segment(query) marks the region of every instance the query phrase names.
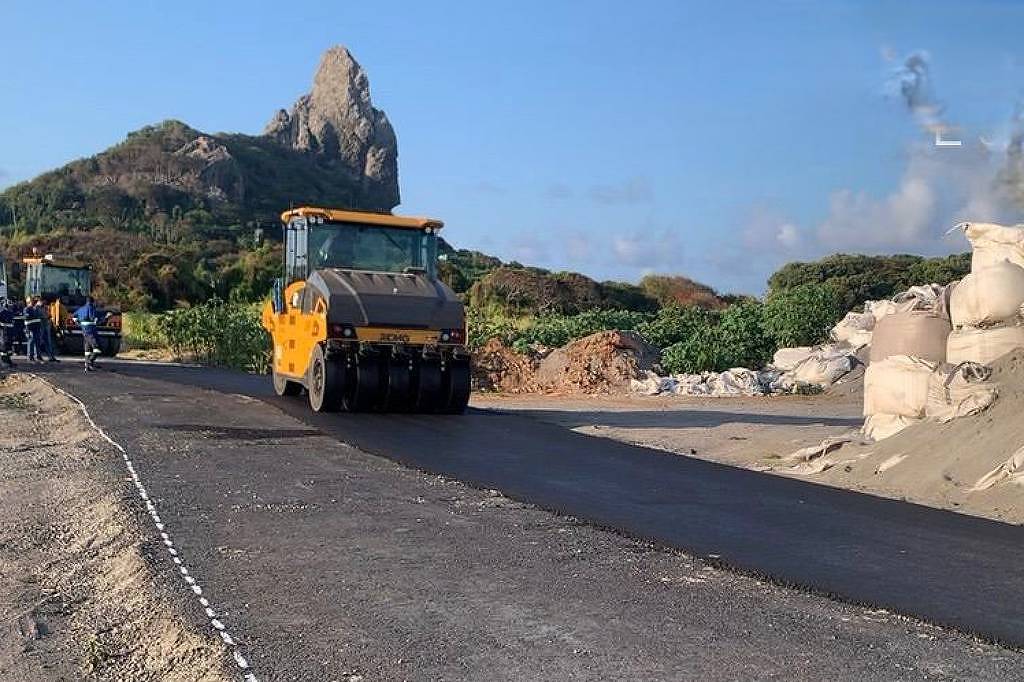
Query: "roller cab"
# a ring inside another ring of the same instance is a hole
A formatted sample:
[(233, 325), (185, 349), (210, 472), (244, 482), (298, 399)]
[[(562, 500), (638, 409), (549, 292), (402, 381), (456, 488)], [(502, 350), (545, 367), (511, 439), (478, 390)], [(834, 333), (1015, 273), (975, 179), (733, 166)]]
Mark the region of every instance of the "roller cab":
[(272, 374), (277, 395), (307, 394), (312, 410), (402, 411), (463, 413), (470, 394), (470, 363), (466, 345), (466, 322), (463, 304), (437, 276), (437, 236), (443, 224), (437, 220), (358, 211), (303, 207), (282, 214), (285, 233), (285, 269), (263, 311), (261, 320), (273, 339)]

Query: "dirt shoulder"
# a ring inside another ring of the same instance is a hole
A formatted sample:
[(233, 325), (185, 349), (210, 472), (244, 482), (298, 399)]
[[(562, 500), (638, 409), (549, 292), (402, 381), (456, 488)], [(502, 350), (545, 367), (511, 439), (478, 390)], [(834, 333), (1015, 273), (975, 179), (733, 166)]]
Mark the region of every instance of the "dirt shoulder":
[(180, 606), (168, 571), (163, 574), (155, 568), (157, 545), (143, 533), (120, 462), (90, 428), (74, 405), (41, 381), (16, 374), (0, 381), (0, 525), (0, 616), (8, 630), (0, 640), (0, 679), (24, 681), (67, 679), (165, 680), (229, 680), (223, 645), (190, 621)]
[(767, 462), (773, 462), (797, 449), (846, 432), (862, 424), (860, 395), (842, 395), (708, 398), (682, 396), (600, 395), (584, 396), (479, 394), (473, 395), (473, 407), (516, 411), (587, 434), (746, 468), (764, 469)]

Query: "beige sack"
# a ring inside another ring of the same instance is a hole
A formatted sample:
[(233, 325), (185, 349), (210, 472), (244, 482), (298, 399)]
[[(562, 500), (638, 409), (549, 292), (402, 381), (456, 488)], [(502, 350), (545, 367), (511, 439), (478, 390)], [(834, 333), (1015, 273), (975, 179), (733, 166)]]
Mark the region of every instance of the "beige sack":
[(972, 247), (972, 272), (976, 272), (996, 264), (1004, 259), (1024, 268), (1024, 229), (1020, 226), (1006, 226), (990, 223), (965, 222), (957, 226), (963, 229)]
[(1024, 326), (1007, 325), (985, 329), (966, 328), (955, 330), (949, 335), (947, 346), (947, 359), (950, 364), (959, 364), (963, 362), (974, 362), (987, 365), (1018, 347), (1024, 348)]
[(856, 357), (848, 352), (839, 352), (833, 351), (815, 353), (800, 363), (790, 372), (785, 375), (785, 379), (791, 383), (829, 386), (850, 372), (856, 365), (860, 364)]
[(875, 325), (875, 317), (869, 312), (859, 313), (850, 311), (841, 321), (834, 326), (831, 332), (832, 339), (840, 343), (845, 343), (856, 349), (871, 344), (872, 331)]
[(870, 364), (866, 370), (864, 381), (864, 415), (886, 414), (917, 418), (923, 418), (926, 413), (930, 375), (935, 371), (937, 364), (918, 358), (902, 355), (898, 355)]
[(1011, 320), (1019, 315), (1024, 299), (1024, 268), (1003, 259), (994, 265), (973, 272), (960, 281), (951, 294), (950, 310), (953, 327), (967, 326), (971, 327), (982, 326)]
[(954, 366), (945, 364), (930, 376), (926, 412), (927, 418), (943, 423), (962, 417), (976, 414), (986, 409), (996, 400), (998, 393), (996, 384), (990, 381), (992, 369), (976, 363), (965, 363)]
[(808, 346), (802, 347), (782, 348), (776, 351), (773, 357), (771, 365), (775, 368), (782, 371), (790, 371), (814, 353), (814, 348)]
[(872, 336), (870, 359), (872, 363), (897, 355), (907, 355), (938, 363), (943, 362), (946, 358), (947, 337), (950, 331), (950, 322), (943, 317), (939, 317), (923, 311), (909, 311), (889, 314), (877, 321)]
[(883, 414), (875, 414), (867, 417), (861, 431), (866, 438), (875, 441), (883, 440), (892, 436), (912, 425), (920, 422), (923, 420), (899, 415)]

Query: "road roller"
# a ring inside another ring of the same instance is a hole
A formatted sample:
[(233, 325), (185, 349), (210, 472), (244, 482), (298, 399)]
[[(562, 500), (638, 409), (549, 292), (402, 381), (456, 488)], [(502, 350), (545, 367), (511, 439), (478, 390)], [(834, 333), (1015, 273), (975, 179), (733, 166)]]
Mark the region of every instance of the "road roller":
[(271, 368), (274, 391), (281, 396), (307, 395), (311, 409), (318, 412), (342, 410), (356, 411), (464, 413), (470, 394), (470, 366), (464, 305), (450, 288), (437, 277), (438, 235), (444, 224), (435, 219), (341, 209), (300, 207), (282, 213), (285, 250), (284, 277), (275, 281), (270, 300), (262, 307), (262, 323), (272, 337), (273, 349)]

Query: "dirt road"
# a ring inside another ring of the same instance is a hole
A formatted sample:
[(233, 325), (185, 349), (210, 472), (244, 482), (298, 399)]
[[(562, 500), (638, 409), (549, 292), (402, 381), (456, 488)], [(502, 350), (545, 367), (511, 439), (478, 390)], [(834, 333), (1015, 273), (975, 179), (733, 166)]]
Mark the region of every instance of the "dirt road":
[[(1020, 654), (889, 613), (776, 586), (714, 567), (721, 560), (871, 604), (894, 604), (903, 610), (1012, 640), (1020, 631), (1021, 532), (1016, 528), (635, 448), (526, 418), (481, 412), (459, 417), (309, 415), (301, 403), (269, 399), (263, 379), (205, 370), (124, 366), (88, 376), (66, 364), (48, 377), (84, 399), (96, 421), (131, 452), (152, 500), (231, 630), (260, 679), (663, 679), (836, 678), (891, 679), (1020, 677)], [(599, 529), (586, 520), (696, 551), (703, 560)], [(449, 477), (425, 474), (365, 453), (366, 449)], [(511, 496), (563, 512), (555, 514), (512, 500)], [(450, 476), (507, 494), (469, 488)]]

